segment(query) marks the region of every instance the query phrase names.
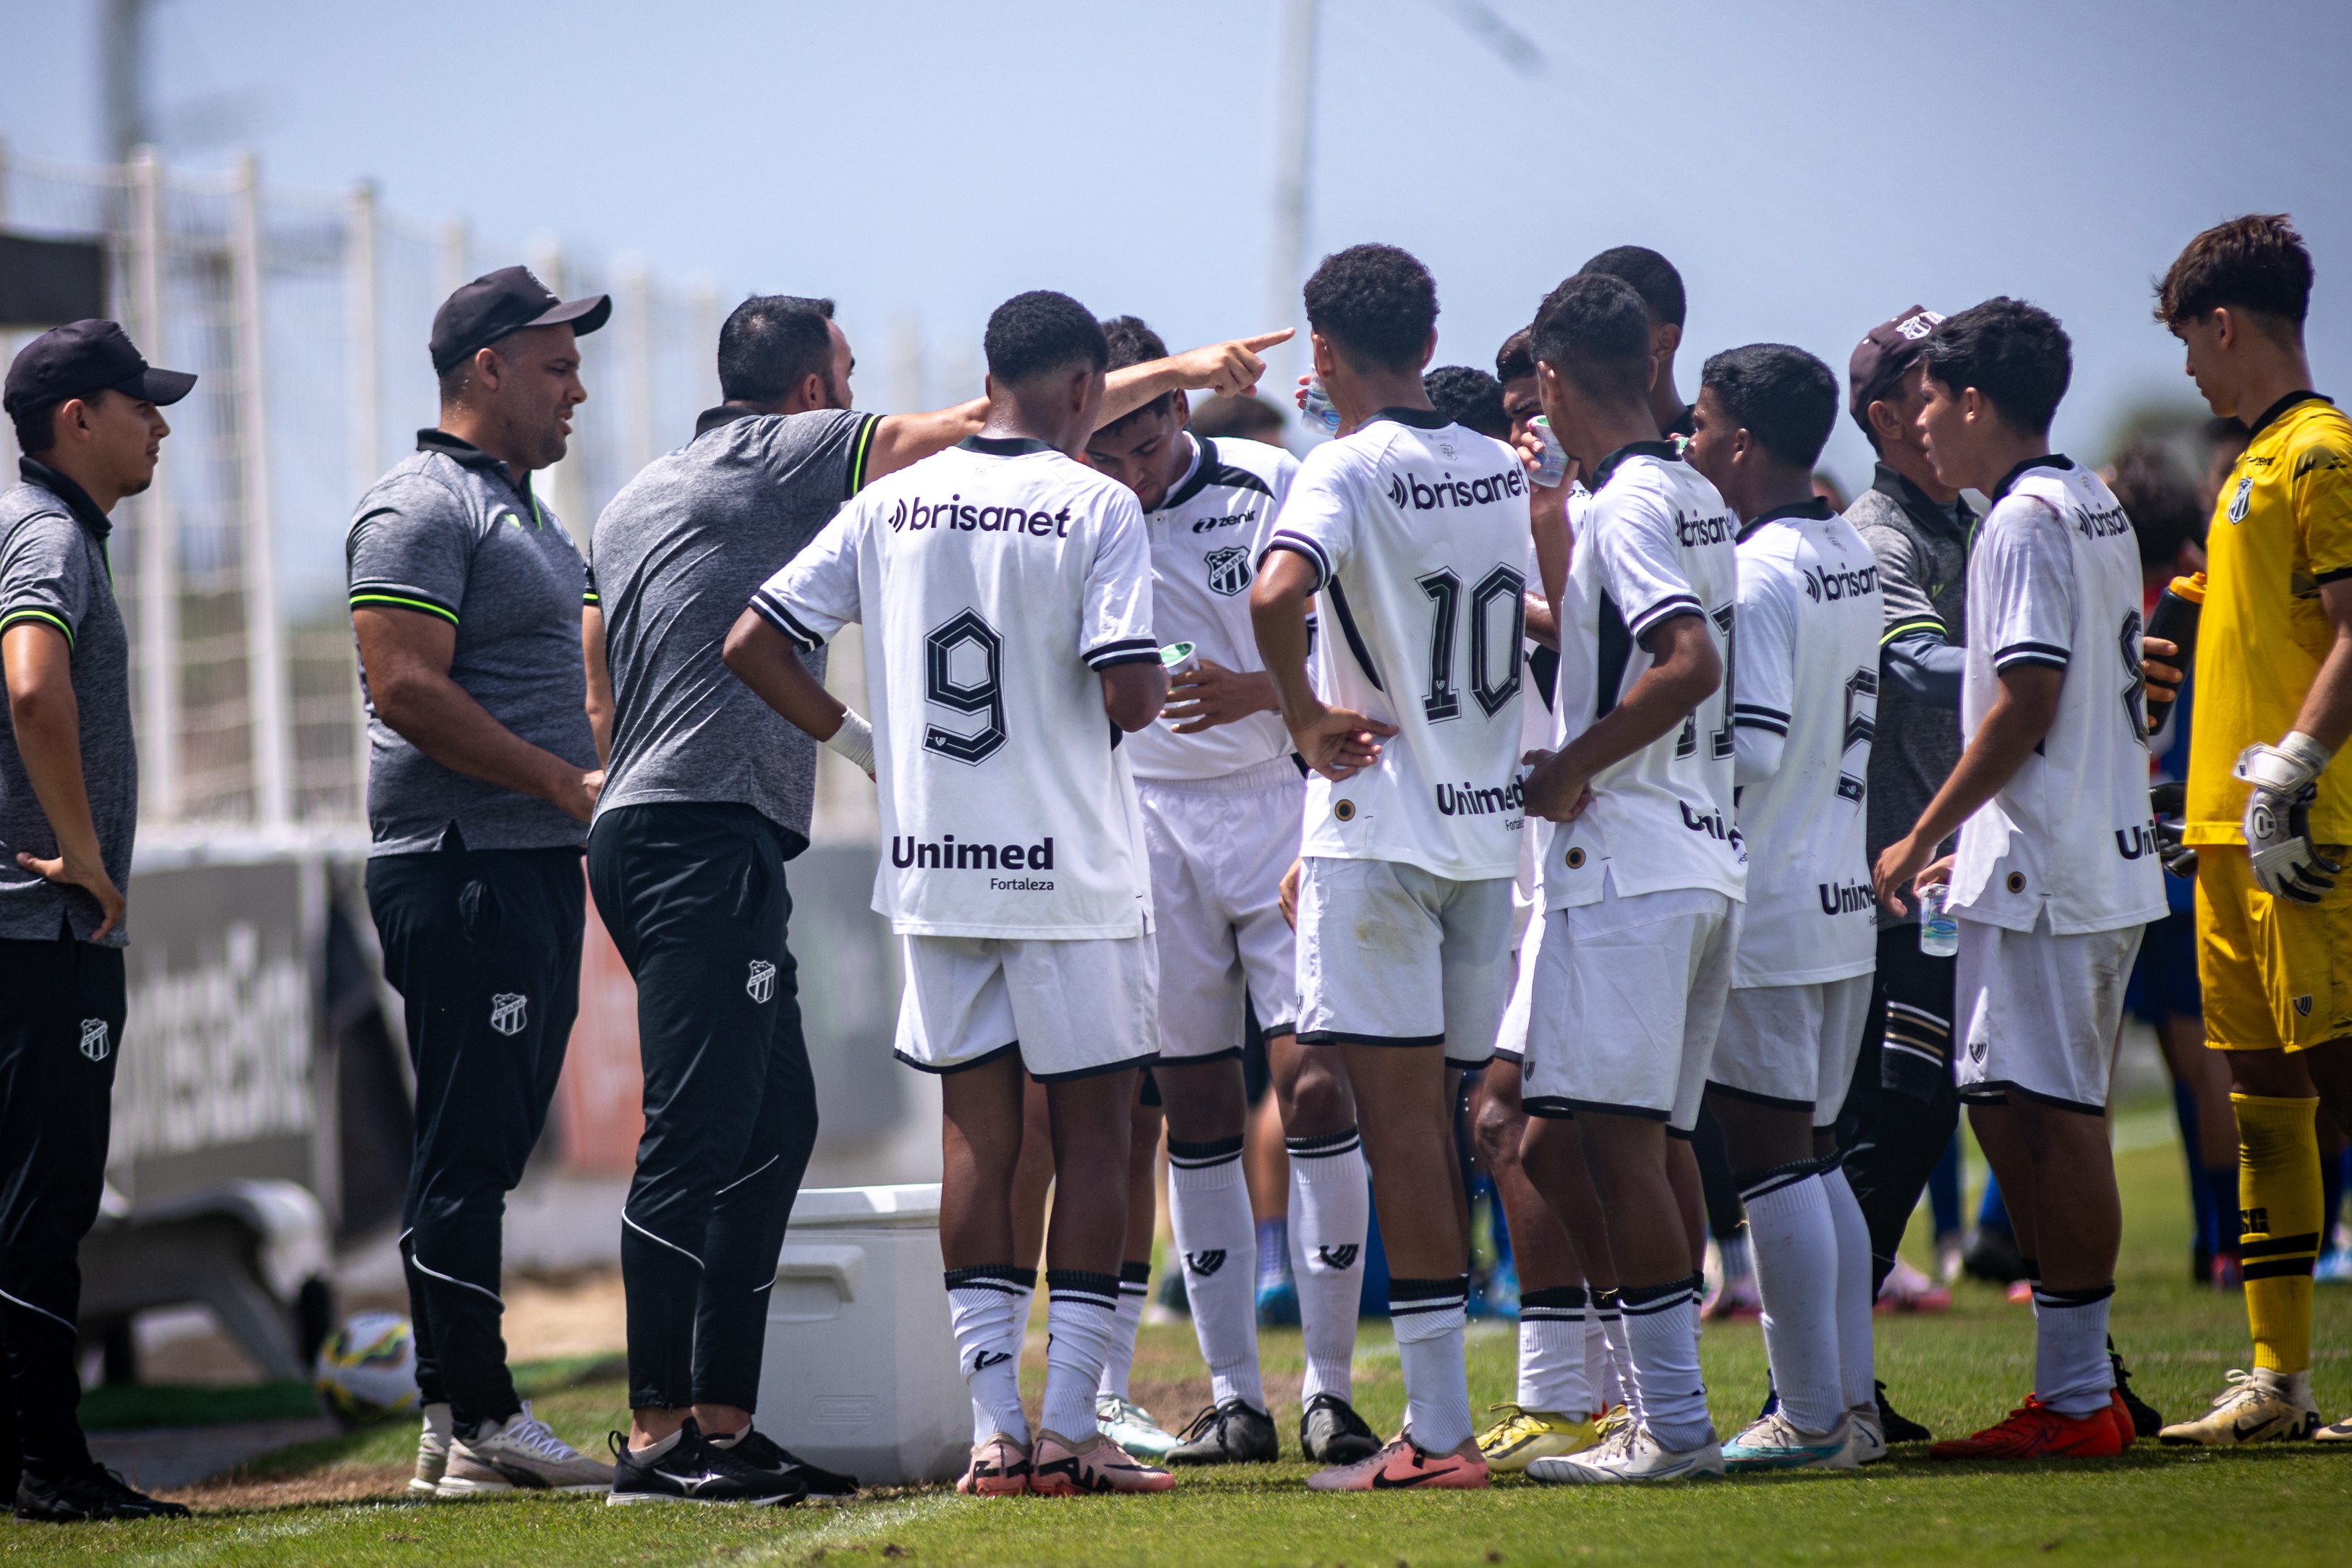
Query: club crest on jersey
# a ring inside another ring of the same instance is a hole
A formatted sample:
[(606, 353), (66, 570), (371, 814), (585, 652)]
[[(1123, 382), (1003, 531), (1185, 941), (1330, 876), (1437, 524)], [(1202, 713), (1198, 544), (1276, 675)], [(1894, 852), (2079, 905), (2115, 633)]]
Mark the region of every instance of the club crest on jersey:
[(1221, 595), (1231, 596), (1238, 594), (1250, 585), (1253, 575), (1248, 552), (1241, 546), (1225, 546), (1211, 552), (1204, 557), (1208, 584), (1213, 591)]
[(1183, 1255), (1188, 1272), (1202, 1278), (1213, 1276), (1221, 1269), (1228, 1258), (1225, 1249), (1212, 1249), (1199, 1252), (1188, 1252)]
[(2253, 484), (2252, 475), (2247, 474), (2239, 479), (2226, 512), (2227, 519), (2232, 525), (2242, 523), (2249, 511), (2251, 494)]
[(494, 1031), (509, 1037), (518, 1034), (526, 1026), (527, 996), (517, 994), (498, 994), (493, 995), (489, 1022)]
[(1814, 604), (1832, 603), (1868, 594), (1879, 588), (1878, 569), (1874, 562), (1858, 571), (1843, 565), (1833, 569), (1824, 565), (1819, 572), (1811, 567), (1801, 567), (1809, 601)]
[(79, 1047), (80, 1052), (91, 1062), (102, 1062), (110, 1053), (109, 1026), (108, 1022), (100, 1017), (81, 1020)]
[(746, 988), (747, 993), (755, 1003), (765, 1004), (772, 997), (777, 967), (772, 962), (752, 959), (750, 963)]
[(1388, 499), (1401, 510), (1426, 510), (1484, 504), (1512, 497), (1522, 497), (1527, 493), (1524, 469), (1512, 468), (1473, 479), (1456, 479), (1447, 471), (1433, 482), (1402, 472), (1392, 475), (1387, 489)]
[(2292, 1005), (2299, 1016), (2308, 1017), (2313, 1010), (2314, 999), (2311, 994), (2305, 994), (2293, 998)]

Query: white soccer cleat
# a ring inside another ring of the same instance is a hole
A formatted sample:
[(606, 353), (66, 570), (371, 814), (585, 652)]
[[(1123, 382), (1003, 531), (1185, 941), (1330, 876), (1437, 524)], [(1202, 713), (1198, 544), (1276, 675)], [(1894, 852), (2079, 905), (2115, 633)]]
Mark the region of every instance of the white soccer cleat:
[(1784, 1406), (1779, 1406), (1759, 1417), (1720, 1451), (1726, 1471), (1761, 1471), (1796, 1469), (1845, 1469), (1856, 1468), (1861, 1461), (1853, 1455), (1850, 1418), (1843, 1415), (1828, 1433), (1807, 1433), (1787, 1417)]
[(1181, 1438), (1160, 1427), (1151, 1415), (1140, 1405), (1119, 1396), (1097, 1393), (1095, 1403), (1098, 1428), (1133, 1457), (1155, 1461), (1163, 1459), (1180, 1444)]
[(1851, 1407), (1846, 1414), (1850, 1451), (1857, 1466), (1873, 1463), (1886, 1457), (1887, 1445), (1874, 1404)]
[(614, 1466), (580, 1454), (534, 1416), (527, 1401), (520, 1411), (501, 1423), (484, 1425), (472, 1439), (451, 1439), (447, 1469), (435, 1491), (441, 1498), (460, 1498), (523, 1489), (608, 1493), (613, 1488)]
[(2291, 1374), (2258, 1368), (2251, 1373), (2233, 1369), (2227, 1373), (2227, 1387), (2204, 1416), (2164, 1426), (2158, 1435), (2160, 1443), (2170, 1446), (2236, 1447), (2254, 1443), (2299, 1440), (2310, 1437), (2320, 1426), (2320, 1418), (2309, 1390), (2309, 1373)]
[(1724, 1477), (1726, 1470), (1723, 1446), (1711, 1436), (1706, 1443), (1685, 1451), (1666, 1450), (1643, 1423), (1630, 1422), (1617, 1428), (1601, 1446), (1577, 1455), (1535, 1460), (1524, 1471), (1529, 1479), (1549, 1484), (1593, 1485), (1663, 1483)]

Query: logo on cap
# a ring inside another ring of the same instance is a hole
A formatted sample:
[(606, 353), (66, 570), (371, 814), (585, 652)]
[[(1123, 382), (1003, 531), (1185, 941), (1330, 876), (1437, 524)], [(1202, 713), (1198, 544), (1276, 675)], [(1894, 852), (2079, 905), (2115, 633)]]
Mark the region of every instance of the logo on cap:
[(1945, 318), (1939, 313), (1924, 310), (1895, 322), (1896, 331), (1906, 340), (1916, 341), (1926, 338)]

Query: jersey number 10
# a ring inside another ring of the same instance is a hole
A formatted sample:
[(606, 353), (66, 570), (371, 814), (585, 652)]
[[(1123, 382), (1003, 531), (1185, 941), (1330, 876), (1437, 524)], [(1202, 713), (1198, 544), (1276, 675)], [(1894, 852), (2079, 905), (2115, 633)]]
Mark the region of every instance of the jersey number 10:
[[(1499, 563), (1471, 590), (1468, 598), (1469, 641), (1468, 668), (1472, 694), (1486, 716), (1492, 718), (1521, 689), (1520, 651), (1525, 631), (1525, 580), (1521, 574)], [(1441, 569), (1415, 580), (1433, 604), (1428, 647), (1428, 682), (1422, 700), (1425, 719), (1433, 723), (1458, 717), (1463, 710), (1454, 672), (1463, 595), (1461, 578), (1450, 569)], [(1493, 628), (1493, 609), (1499, 599), (1509, 605), (1508, 632), (1498, 639)], [(1491, 678), (1496, 641), (1500, 641), (1505, 668), (1499, 680)]]

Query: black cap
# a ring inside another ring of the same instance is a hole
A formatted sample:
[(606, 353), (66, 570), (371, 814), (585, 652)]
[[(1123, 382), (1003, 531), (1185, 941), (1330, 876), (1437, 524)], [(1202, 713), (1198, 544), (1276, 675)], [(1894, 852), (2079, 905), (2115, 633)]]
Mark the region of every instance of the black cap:
[(1867, 431), (1867, 407), (1871, 402), (1887, 399), (1922, 353), (1927, 337), (1945, 317), (1916, 304), (1871, 330), (1853, 352), (1849, 363), (1849, 414)]
[(198, 381), (196, 374), (152, 368), (118, 322), (101, 319), (86, 319), (43, 332), (18, 353), (9, 369), (0, 407), (7, 412), (69, 399), (104, 389), (119, 390), (134, 398), (164, 406), (184, 398)]
[(579, 336), (595, 331), (607, 322), (611, 310), (610, 296), (601, 294), (563, 302), (523, 266), (513, 266), (489, 272), (456, 290), (436, 311), (429, 341), (435, 374), (443, 374), (478, 352), (516, 331), (530, 327), (570, 323)]

